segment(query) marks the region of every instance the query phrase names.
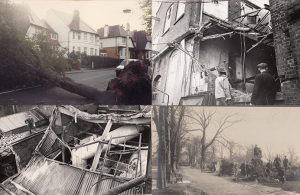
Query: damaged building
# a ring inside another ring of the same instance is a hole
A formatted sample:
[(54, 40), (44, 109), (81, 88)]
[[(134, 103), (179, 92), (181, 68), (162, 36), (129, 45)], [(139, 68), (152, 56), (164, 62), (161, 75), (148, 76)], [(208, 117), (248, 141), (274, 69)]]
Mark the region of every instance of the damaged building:
[[(298, 103), (290, 99), (289, 94), (293, 93), (294, 97), (298, 97), (299, 87), (293, 84), (284, 84), (284, 82), (299, 82), (297, 81), (287, 81), (287, 77), (291, 71), (298, 75), (296, 68), (292, 68), (287, 72), (282, 72), (283, 66), (287, 69), (287, 64), (279, 61), (287, 58), (279, 57), (280, 53), (278, 44), (276, 27), (278, 22), (272, 19), (272, 8), (276, 5), (266, 5), (262, 8), (247, 0), (231, 0), (207, 1), (204, 3), (186, 0), (188, 1), (161, 2), (154, 18), (155, 22), (153, 32), (153, 50), (157, 51), (153, 59), (153, 104), (161, 105), (214, 105), (214, 87), (219, 68), (225, 68), (233, 89), (231, 91), (235, 104), (248, 105), (251, 99), (251, 94), (253, 90), (255, 75), (259, 73), (256, 65), (263, 62), (269, 64), (269, 70), (276, 82), (276, 104), (288, 103)], [(275, 28), (272, 27), (276, 23)]]
[[(48, 124), (43, 126), (43, 131), (39, 131), (39, 137), (28, 136), (25, 138), (20, 139), (6, 147), (6, 151), (1, 153), (0, 162), (5, 162), (11, 166), (6, 169), (8, 173), (0, 185), (0, 194), (26, 194), (30, 195), (55, 194), (128, 194), (142, 194), (151, 192), (151, 183), (149, 178), (151, 133), (150, 135), (150, 107), (131, 106), (126, 108), (115, 106), (98, 107), (92, 111), (93, 114), (88, 113), (89, 109), (85, 109), (78, 105), (78, 108), (71, 106), (54, 106), (47, 120)], [(23, 150), (16, 150), (14, 146), (15, 144), (23, 145)], [(32, 141), (30, 151), (25, 145), (27, 141)], [(8, 161), (7, 154), (9, 150), (12, 155)]]

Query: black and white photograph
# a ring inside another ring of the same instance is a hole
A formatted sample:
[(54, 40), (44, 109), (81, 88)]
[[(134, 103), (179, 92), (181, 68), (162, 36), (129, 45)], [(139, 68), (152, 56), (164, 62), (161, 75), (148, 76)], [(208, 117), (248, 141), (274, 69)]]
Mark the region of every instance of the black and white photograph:
[(153, 19), (152, 48), (153, 80), (152, 85), (153, 105), (181, 105), (226, 106), (254, 106), (287, 105), (300, 105), (299, 72), (300, 49), (299, 38), (299, 0), (153, 0), (152, 11)]
[(58, 106), (52, 105), (38, 105), (30, 106), (8, 105), (0, 106), (0, 195), (41, 195), (90, 194), (151, 194), (151, 106), (97, 106), (90, 104), (77, 106), (69, 105)]
[(128, 0), (74, 1), (52, 0), (41, 1), (37, 0), (2, 0), (0, 4), (0, 89), (0, 104), (80, 104), (93, 103), (105, 105), (151, 105), (151, 71), (150, 62), (152, 42), (151, 37), (151, 0)]
[(153, 179), (152, 188), (153, 194), (190, 194), (213, 195), (251, 195), (255, 194), (260, 195), (272, 194), (277, 195), (294, 195), (300, 193), (300, 144), (299, 139), (300, 133), (298, 124), (300, 109), (295, 107), (267, 108), (260, 107), (254, 108), (233, 107), (229, 109), (221, 107), (177, 106), (153, 106), (152, 129), (152, 175)]

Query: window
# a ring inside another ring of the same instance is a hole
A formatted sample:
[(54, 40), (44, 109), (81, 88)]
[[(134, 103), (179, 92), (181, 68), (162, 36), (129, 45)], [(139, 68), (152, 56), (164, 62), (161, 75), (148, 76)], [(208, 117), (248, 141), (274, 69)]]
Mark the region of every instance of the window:
[(74, 45), (72, 50), (73, 50), (74, 53), (75, 51), (75, 47)]
[(93, 42), (94, 40), (94, 35), (92, 33), (90, 36), (90, 42)]
[(120, 57), (123, 56), (123, 53), (121, 48), (119, 52)]
[(74, 40), (76, 35), (75, 34), (77, 33), (73, 32), (73, 38)]
[(87, 33), (85, 31), (84, 36), (84, 40), (87, 40)]
[(97, 49), (95, 49), (95, 55), (97, 55)]
[(103, 43), (100, 43), (100, 48), (103, 48)]
[(84, 47), (84, 53), (87, 54), (87, 47)]
[(90, 54), (91, 56), (94, 55), (94, 49), (92, 48), (90, 48)]
[(185, 10), (185, 2), (180, 2), (182, 3), (178, 3), (177, 11), (176, 16), (176, 21), (180, 19), (184, 14)]
[(170, 28), (171, 20), (173, 6), (172, 4), (167, 11), (165, 21), (163, 32), (164, 33)]
[(126, 42), (126, 38), (122, 37), (122, 43), (125, 44)]
[(78, 32), (78, 40), (81, 40), (81, 32)]
[(81, 52), (81, 47), (78, 47), (77, 50), (79, 52)]

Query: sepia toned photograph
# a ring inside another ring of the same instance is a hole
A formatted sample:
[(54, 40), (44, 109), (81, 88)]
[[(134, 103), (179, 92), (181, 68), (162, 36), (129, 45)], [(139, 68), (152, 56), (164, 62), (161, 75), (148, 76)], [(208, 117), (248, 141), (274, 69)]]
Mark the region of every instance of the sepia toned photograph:
[(299, 0), (293, 0), (162, 0), (153, 0), (152, 8), (153, 22), (152, 44), (153, 54), (152, 62), (153, 66), (153, 80), (152, 85), (153, 105), (188, 105), (217, 106), (257, 106), (300, 105), (299, 70), (300, 51), (299, 38)]
[(151, 50), (152, 46), (151, 35), (151, 0), (128, 0), (74, 1), (52, 0), (41, 1), (35, 0), (5, 0), (0, 2), (0, 87), (0, 104), (80, 104), (93, 103), (105, 105), (151, 105)]
[(151, 194), (151, 106), (96, 106), (91, 104), (79, 105), (66, 105), (62, 106), (48, 105), (21, 106), (17, 105), (0, 105), (0, 195), (39, 195), (92, 194)]
[(300, 109), (296, 107), (265, 108), (261, 107), (253, 108), (230, 107), (230, 109), (222, 107), (173, 106), (153, 106), (152, 113), (152, 190), (153, 194), (190, 194), (213, 195), (265, 195), (269, 194), (280, 195), (294, 195), (300, 193), (300, 144), (299, 139), (300, 133), (298, 124)]

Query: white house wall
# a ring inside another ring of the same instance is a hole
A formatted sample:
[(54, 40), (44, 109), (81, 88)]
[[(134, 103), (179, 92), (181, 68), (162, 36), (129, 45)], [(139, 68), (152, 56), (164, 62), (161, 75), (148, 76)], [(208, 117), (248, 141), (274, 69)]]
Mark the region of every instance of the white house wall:
[[(90, 41), (90, 34), (92, 34), (92, 33), (87, 33), (87, 40), (84, 40), (84, 32), (80, 32), (81, 34), (81, 38), (79, 41), (77, 32), (74, 40), (73, 37), (73, 33), (65, 23), (50, 10), (51, 11), (48, 11), (45, 18), (48, 24), (52, 27), (54, 31), (58, 33), (58, 40), (61, 46), (67, 49), (68, 49), (69, 46), (69, 52), (73, 52), (73, 47), (75, 47), (75, 51), (78, 51), (78, 47), (82, 48), (81, 49), (81, 52), (83, 52), (85, 47), (87, 48), (87, 54), (90, 55), (90, 51), (91, 47), (94, 51), (94, 55), (95, 54), (95, 50), (97, 50), (97, 55), (99, 55), (100, 44), (99, 42), (95, 42), (95, 38), (93, 42)], [(93, 35), (97, 35), (95, 34), (93, 34)]]
[(61, 46), (67, 49), (68, 47), (68, 37), (69, 27), (64, 24), (51, 10), (50, 10), (48, 11), (47, 11), (45, 19), (47, 22), (51, 27), (54, 31), (58, 33), (58, 40)]
[(228, 18), (228, 1), (220, 1), (217, 3), (209, 2), (201, 4), (205, 7), (203, 7), (203, 12), (208, 13), (206, 14), (212, 15), (218, 18), (223, 20), (227, 20)]
[[(122, 37), (113, 37), (111, 38), (104, 38), (100, 39), (101, 44), (102, 42), (102, 46), (103, 48), (118, 47), (126, 47), (126, 42), (124, 44), (122, 41)], [(133, 48), (133, 44), (131, 39), (129, 39), (129, 48)], [(126, 37), (125, 40), (126, 41)]]
[[(157, 75), (161, 75), (161, 80), (156, 86), (159, 90), (163, 91), (169, 95), (169, 103), (167, 96), (160, 92), (157, 92), (156, 98), (153, 100), (153, 104), (160, 104), (165, 105), (168, 103), (170, 106), (171, 104), (178, 105), (182, 96), (183, 97), (189, 95), (190, 82), (190, 78), (191, 66), (192, 61), (190, 56), (180, 50), (173, 50), (164, 55), (158, 60), (155, 62), (154, 73), (154, 79)], [(181, 48), (185, 48), (189, 51), (193, 51), (193, 47), (190, 41), (186, 42), (184, 39), (181, 43)]]
[(31, 38), (37, 33), (41, 32), (42, 31), (42, 27), (38, 27), (33, 25), (30, 25), (27, 31), (26, 36), (30, 38)]

